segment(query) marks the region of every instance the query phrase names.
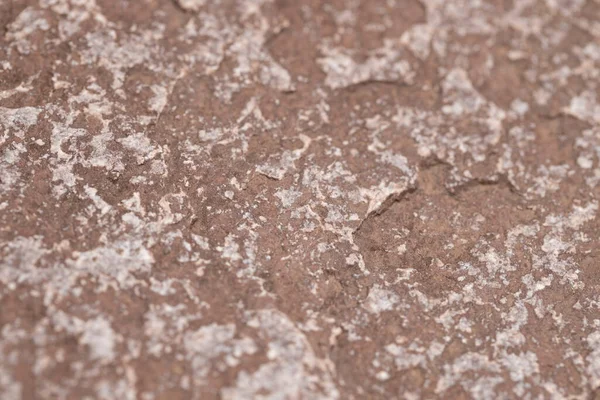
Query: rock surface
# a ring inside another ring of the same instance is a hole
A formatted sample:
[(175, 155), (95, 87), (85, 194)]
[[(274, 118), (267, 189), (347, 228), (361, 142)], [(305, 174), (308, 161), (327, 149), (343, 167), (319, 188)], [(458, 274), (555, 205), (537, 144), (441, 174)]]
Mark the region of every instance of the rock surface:
[(1, 399), (385, 399), (452, 398), (585, 399), (600, 394), (600, 23), (599, 0), (304, 0), (0, 0), (0, 383)]

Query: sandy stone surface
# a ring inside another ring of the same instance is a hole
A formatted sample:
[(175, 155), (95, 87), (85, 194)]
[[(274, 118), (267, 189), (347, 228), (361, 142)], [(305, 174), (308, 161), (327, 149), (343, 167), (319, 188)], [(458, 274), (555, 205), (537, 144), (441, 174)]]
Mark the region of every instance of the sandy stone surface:
[(466, 399), (594, 399), (600, 393), (600, 0), (0, 0), (0, 399), (7, 399)]

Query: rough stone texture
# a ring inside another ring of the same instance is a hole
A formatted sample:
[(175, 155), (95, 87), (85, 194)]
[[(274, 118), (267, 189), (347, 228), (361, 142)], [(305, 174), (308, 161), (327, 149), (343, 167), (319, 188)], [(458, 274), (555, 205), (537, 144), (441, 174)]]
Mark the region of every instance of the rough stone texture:
[(600, 1), (596, 0), (176, 0), (0, 0), (0, 391), (2, 399), (383, 399), (452, 398), (585, 399), (600, 396), (600, 111)]

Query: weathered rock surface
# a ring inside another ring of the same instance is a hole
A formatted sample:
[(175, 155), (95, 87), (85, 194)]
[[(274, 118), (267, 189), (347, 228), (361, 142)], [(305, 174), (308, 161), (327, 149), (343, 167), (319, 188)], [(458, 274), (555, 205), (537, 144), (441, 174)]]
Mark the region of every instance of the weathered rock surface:
[(0, 0), (0, 394), (2, 399), (334, 399), (503, 398), (536, 399), (596, 398), (600, 390), (600, 4), (597, 0), (337, 0), (333, 1), (241, 0)]

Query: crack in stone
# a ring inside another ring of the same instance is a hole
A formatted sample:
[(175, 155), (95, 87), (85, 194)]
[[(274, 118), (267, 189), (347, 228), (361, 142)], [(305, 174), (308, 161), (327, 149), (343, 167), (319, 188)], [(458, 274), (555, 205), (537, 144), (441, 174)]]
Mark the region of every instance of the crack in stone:
[(402, 191), (390, 194), (377, 208), (369, 213), (366, 217), (362, 219), (357, 228), (354, 230), (352, 234), (355, 235), (359, 232), (365, 222), (372, 218), (378, 217), (387, 211), (395, 204), (403, 201), (409, 195), (416, 192), (418, 190), (418, 186), (413, 187), (409, 187)]

